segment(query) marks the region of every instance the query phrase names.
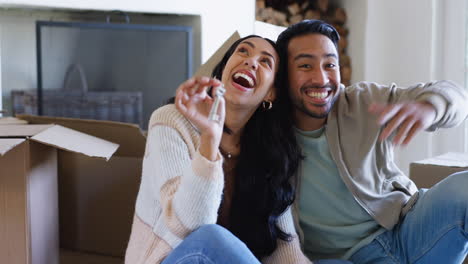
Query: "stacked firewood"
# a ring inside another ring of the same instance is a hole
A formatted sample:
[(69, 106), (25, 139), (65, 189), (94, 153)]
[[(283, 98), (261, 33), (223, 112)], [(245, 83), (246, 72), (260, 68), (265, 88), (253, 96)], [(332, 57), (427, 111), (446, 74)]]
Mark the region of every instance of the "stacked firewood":
[(286, 27), (290, 25), (301, 21), (305, 19), (320, 19), (334, 26), (340, 34), (339, 48), (341, 79), (343, 84), (349, 85), (351, 80), (351, 61), (346, 52), (348, 44), (347, 38), (349, 33), (345, 24), (347, 19), (346, 13), (344, 9), (329, 2), (329, 0), (256, 0), (256, 20), (280, 26)]

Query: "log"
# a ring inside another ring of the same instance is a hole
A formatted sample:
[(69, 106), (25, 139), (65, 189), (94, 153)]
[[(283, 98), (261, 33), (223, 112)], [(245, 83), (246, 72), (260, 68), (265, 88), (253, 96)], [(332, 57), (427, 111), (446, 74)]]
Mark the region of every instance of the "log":
[(262, 14), (264, 10), (264, 8), (259, 8), (261, 9), (256, 9), (256, 20), (259, 21), (263, 21), (262, 18)]
[(290, 25), (288, 21), (284, 21), (282, 24), (278, 24), (278, 26), (288, 27)]
[(341, 38), (342, 37), (347, 37), (349, 33), (349, 31), (344, 25), (332, 24), (333, 28), (334, 26), (335, 28), (338, 32)]
[(326, 13), (329, 7), (329, 1), (327, 0), (315, 0), (313, 4), (314, 8), (323, 13)]
[(351, 65), (351, 60), (349, 56), (344, 53), (341, 53), (339, 59), (339, 63), (341, 67), (350, 67)]
[(349, 85), (350, 85), (351, 78), (352, 72), (350, 67), (341, 67), (340, 69), (341, 75), (341, 79), (342, 83), (348, 86)]
[(291, 24), (295, 24), (303, 20), (305, 18), (302, 15), (298, 14), (297, 15), (291, 16), (289, 19), (289, 23)]
[(339, 53), (344, 53), (346, 50), (348, 43), (347, 38), (345, 37), (341, 37), (339, 41), (338, 42), (338, 48)]
[(310, 2), (307, 0), (308, 1), (304, 1), (302, 4), (301, 9), (303, 12), (309, 9), (310, 7)]
[(338, 7), (334, 9), (331, 12), (330, 20), (337, 24), (341, 25), (345, 24), (346, 20), (347, 20), (347, 16), (346, 11), (342, 8)]
[(265, 8), (259, 9), (258, 8), (256, 16), (256, 20), (263, 21), (265, 21), (273, 18), (273, 8), (269, 7)]
[(276, 25), (281, 25), (287, 22), (287, 15), (284, 13), (279, 11), (273, 10), (272, 14), (271, 14), (274, 21), (275, 19), (276, 23)]
[(272, 18), (270, 18), (265, 20), (262, 22), (268, 23), (274, 25), (276, 25), (276, 21)]
[(304, 15), (304, 19), (321, 19), (321, 15), (319, 11), (309, 9), (309, 11), (308, 9)]
[(256, 0), (256, 10), (258, 10), (262, 8), (265, 8), (265, 0)]
[(290, 4), (287, 9), (288, 9), (290, 15), (293, 16), (301, 12), (301, 9), (298, 3), (292, 3), (294, 4)]

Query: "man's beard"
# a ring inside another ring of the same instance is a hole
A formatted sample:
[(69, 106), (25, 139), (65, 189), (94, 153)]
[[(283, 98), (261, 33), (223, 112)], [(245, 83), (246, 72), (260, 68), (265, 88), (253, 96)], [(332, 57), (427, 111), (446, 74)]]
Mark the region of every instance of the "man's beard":
[[(338, 89), (335, 85), (329, 84), (326, 85), (322, 87), (311, 86), (307, 86), (301, 87), (301, 94), (304, 89), (315, 88), (331, 88), (332, 90), (333, 97), (332, 97), (330, 102), (326, 104), (326, 107), (324, 111), (319, 111), (321, 112), (311, 110), (307, 108), (305, 104), (305, 100), (304, 100), (300, 98), (293, 98), (293, 103), (295, 108), (310, 117), (320, 119), (326, 118), (330, 112), (332, 108), (338, 97), (337, 94)], [(317, 107), (321, 107), (319, 106), (314, 106)]]

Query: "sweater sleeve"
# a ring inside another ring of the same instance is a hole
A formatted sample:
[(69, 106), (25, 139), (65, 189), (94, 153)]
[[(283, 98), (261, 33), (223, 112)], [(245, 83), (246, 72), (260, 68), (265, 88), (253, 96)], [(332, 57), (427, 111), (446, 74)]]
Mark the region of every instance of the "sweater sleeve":
[(156, 125), (149, 131), (147, 141), (147, 152), (143, 166), (148, 165), (150, 169), (144, 168), (144, 177), (150, 177), (153, 191), (157, 194), (155, 198), (161, 205), (161, 219), (154, 227), (156, 234), (163, 234), (169, 231), (173, 235), (182, 240), (194, 230), (202, 225), (217, 223), (217, 212), (220, 204), (224, 181), (222, 167), (222, 160), (219, 155), (217, 160), (213, 162), (206, 159), (196, 150), (192, 158), (185, 140), (175, 128), (162, 125)]
[(432, 131), (438, 128), (447, 128), (456, 126), (462, 123), (468, 116), (468, 93), (463, 88), (451, 81), (436, 81), (425, 83), (418, 83), (408, 87), (399, 87), (395, 84), (385, 85), (381, 85), (376, 83), (362, 82), (347, 88), (347, 96), (355, 97), (354, 102), (363, 102), (354, 96), (368, 95), (363, 98), (365, 104), (369, 104), (373, 102), (382, 103), (401, 103), (411, 101), (426, 101), (432, 104), (436, 111), (436, 117), (432, 125), (427, 130)]
[(270, 256), (266, 257), (262, 260), (262, 263), (269, 264), (279, 264), (283, 263), (300, 264), (308, 264), (312, 263), (304, 254), (301, 249), (299, 239), (295, 229), (291, 210), (290, 206), (279, 218), (277, 223), (279, 228), (284, 232), (288, 233), (292, 236), (290, 241), (285, 241), (278, 239), (278, 245), (275, 251)]
[(462, 123), (468, 116), (468, 93), (462, 87), (451, 81), (436, 81), (433, 82), (417, 84), (404, 89), (396, 89), (397, 96), (394, 97), (400, 102), (409, 100), (420, 101), (426, 101), (432, 104), (436, 111), (436, 117), (431, 127), (427, 129), (432, 132), (438, 128), (447, 128), (456, 126)]

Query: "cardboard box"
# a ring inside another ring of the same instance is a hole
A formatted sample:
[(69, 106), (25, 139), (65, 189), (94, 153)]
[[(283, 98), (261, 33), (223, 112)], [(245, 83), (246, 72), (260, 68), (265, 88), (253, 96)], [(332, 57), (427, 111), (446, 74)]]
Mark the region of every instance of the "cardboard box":
[[(102, 256), (112, 257), (109, 262), (123, 260), (130, 234), (136, 198), (140, 184), (142, 160), (145, 151), (146, 137), (138, 126), (124, 123), (64, 118), (41, 117), (26, 115), (20, 115), (15, 119), (5, 119), (4, 122), (22, 123), (26, 121), (32, 124), (55, 124), (116, 143), (121, 146), (108, 162), (97, 158), (87, 157), (70, 152), (58, 150), (56, 163), (58, 168), (58, 194), (60, 246), (62, 250), (61, 263), (104, 263)], [(235, 31), (206, 63), (197, 70), (195, 76), (211, 76), (212, 70), (232, 43), (241, 37)], [(56, 220), (52, 225), (57, 226)]]
[(131, 230), (135, 204), (141, 177), (142, 158), (145, 150), (146, 138), (138, 126), (125, 123), (64, 118), (54, 118), (23, 115), (17, 117), (32, 124), (56, 124), (119, 144), (119, 148), (109, 161), (78, 155), (68, 152), (59, 151), (58, 159), (59, 191), (60, 247), (66, 249), (122, 258), (125, 253)]
[(416, 184), (418, 188), (429, 188), (440, 181), (444, 179), (448, 176), (456, 172), (468, 170), (468, 154), (462, 153), (455, 153), (451, 152), (435, 157), (427, 159), (420, 161), (410, 163), (410, 177)]
[(59, 263), (58, 194), (57, 174), (58, 162), (58, 149), (68, 152), (81, 153), (76, 155), (109, 159), (116, 150), (119, 145), (58, 125), (26, 125), (22, 120), (6, 119), (0, 121), (0, 254), (2, 263), (53, 264)]
[[(466, 170), (468, 170), (468, 154), (462, 153), (455, 153), (451, 152), (438, 156), (420, 161), (414, 162), (410, 164), (410, 178), (414, 181), (418, 188), (430, 188), (434, 185), (448, 176), (454, 173)], [(468, 258), (462, 263), (464, 264), (468, 264)]]

